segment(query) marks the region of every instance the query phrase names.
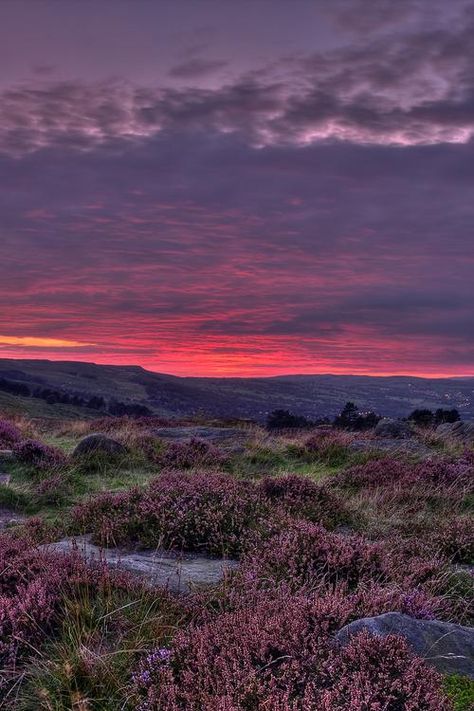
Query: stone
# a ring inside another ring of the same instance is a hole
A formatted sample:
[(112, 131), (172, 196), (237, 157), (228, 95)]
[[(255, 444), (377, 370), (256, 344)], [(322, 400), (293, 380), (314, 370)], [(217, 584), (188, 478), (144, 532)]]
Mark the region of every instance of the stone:
[(466, 421), (468, 422), (459, 421), (452, 423), (444, 423), (439, 425), (436, 429), (436, 433), (442, 436), (450, 437), (466, 442), (474, 442), (474, 422)]
[(185, 594), (190, 592), (193, 588), (217, 584), (222, 578), (226, 570), (234, 569), (238, 565), (237, 561), (229, 559), (217, 559), (195, 554), (181, 554), (160, 550), (151, 550), (129, 551), (125, 549), (111, 548), (100, 548), (90, 542), (90, 536), (84, 536), (77, 538), (67, 538), (57, 542), (43, 545), (41, 549), (50, 552), (66, 554), (76, 550), (89, 561), (103, 561), (110, 567), (130, 572), (144, 579), (152, 585), (166, 588), (174, 594)]
[(13, 451), (11, 450), (5, 449), (1, 450), (0, 448), (0, 465), (7, 465), (15, 461), (15, 456)]
[(72, 453), (73, 458), (82, 457), (86, 457), (92, 454), (99, 453), (111, 456), (116, 456), (125, 455), (127, 452), (127, 448), (119, 442), (101, 433), (93, 433), (83, 438), (77, 445)]
[(249, 439), (250, 433), (243, 429), (235, 428), (196, 426), (190, 427), (165, 427), (153, 429), (150, 433), (156, 437), (168, 441), (176, 441), (181, 442), (188, 441), (193, 438), (206, 441), (214, 445), (225, 448), (229, 447), (234, 448), (241, 445)]
[(25, 517), (10, 510), (2, 507), (0, 507), (0, 531), (10, 527), (11, 526), (23, 523), (25, 519)]
[(376, 437), (398, 439), (408, 439), (413, 437), (413, 431), (409, 423), (399, 420), (387, 418), (384, 418), (378, 422), (375, 428), (374, 433)]
[(363, 618), (355, 621), (342, 628), (335, 636), (335, 640), (344, 647), (352, 636), (364, 630), (375, 636), (385, 636), (393, 634), (403, 637), (414, 652), (442, 674), (459, 674), (474, 678), (474, 628), (436, 620), (421, 620), (396, 612), (390, 612), (375, 617)]

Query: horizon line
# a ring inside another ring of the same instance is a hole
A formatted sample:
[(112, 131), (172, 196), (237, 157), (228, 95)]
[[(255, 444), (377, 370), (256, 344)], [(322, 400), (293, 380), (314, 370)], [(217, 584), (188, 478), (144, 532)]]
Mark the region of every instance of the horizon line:
[(0, 353), (0, 361), (21, 361), (36, 362), (59, 363), (69, 363), (91, 365), (98, 367), (131, 368), (139, 368), (147, 372), (178, 378), (223, 379), (266, 379), (290, 377), (315, 377), (319, 376), (342, 377), (399, 378), (415, 378), (427, 380), (434, 379), (474, 379), (474, 373), (470, 374), (457, 375), (441, 374), (432, 374), (420, 375), (408, 372), (398, 373), (378, 373), (330, 372), (326, 371), (322, 372), (309, 372), (305, 373), (285, 372), (272, 375), (201, 375), (195, 374), (183, 375), (157, 370), (135, 363), (99, 363), (95, 361), (57, 358), (36, 358), (2, 357)]

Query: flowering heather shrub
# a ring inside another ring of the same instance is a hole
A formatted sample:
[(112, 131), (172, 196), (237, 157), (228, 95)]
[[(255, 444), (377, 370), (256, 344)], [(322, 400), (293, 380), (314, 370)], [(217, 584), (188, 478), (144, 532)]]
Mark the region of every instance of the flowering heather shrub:
[[(397, 638), (374, 640), (361, 636), (354, 639), (342, 653), (332, 640), (333, 634), (351, 619), (353, 605), (346, 597), (334, 594), (327, 597), (283, 594), (273, 599), (262, 596), (250, 606), (218, 615), (208, 623), (188, 628), (177, 635), (171, 647), (152, 651), (143, 661), (133, 679), (132, 692), (141, 711), (272, 711), (368, 710), (403, 711), (447, 711), (437, 675), (427, 669), (422, 661), (412, 656), (405, 645)], [(351, 693), (357, 705), (344, 704)]]
[(50, 476), (38, 482), (35, 487), (36, 502), (47, 505), (57, 505), (63, 502), (68, 492), (68, 483), (62, 472), (57, 471)]
[(13, 449), (16, 459), (21, 463), (39, 469), (58, 468), (66, 464), (67, 459), (62, 451), (35, 440), (27, 439), (14, 445)]
[(396, 635), (390, 635), (384, 638), (372, 637), (366, 631), (355, 636), (345, 647), (332, 657), (329, 668), (334, 684), (321, 695), (320, 711), (366, 711), (370, 709), (379, 709), (413, 711), (448, 711), (451, 707), (441, 690), (441, 678), (435, 671), (427, 668), (423, 661), (413, 656), (404, 640)]
[(218, 448), (207, 442), (196, 438), (192, 438), (187, 442), (174, 442), (167, 444), (163, 452), (160, 452), (156, 461), (162, 466), (167, 468), (180, 469), (220, 466), (225, 460), (225, 456)]
[(242, 572), (247, 584), (252, 580), (259, 581), (262, 586), (272, 586), (284, 583), (294, 590), (310, 586), (333, 586), (344, 582), (349, 589), (355, 589), (361, 581), (377, 580), (382, 582), (387, 580), (388, 576), (383, 563), (383, 550), (380, 544), (369, 542), (358, 536), (345, 536), (332, 533), (318, 525), (302, 521), (294, 521), (288, 529), (278, 533), (258, 546), (243, 559)]
[(381, 460), (370, 461), (365, 464), (353, 467), (336, 475), (332, 480), (335, 485), (342, 488), (372, 488), (398, 486), (404, 488), (419, 486), (423, 490), (430, 494), (436, 489), (448, 489), (452, 492), (461, 491), (465, 494), (474, 492), (474, 463), (469, 455), (454, 460), (449, 458), (439, 458), (418, 463), (412, 463), (399, 459), (387, 457)]
[(308, 478), (295, 475), (288, 475), (279, 477), (264, 477), (259, 484), (265, 498), (274, 504), (279, 505), (290, 515), (311, 521), (321, 523), (328, 528), (334, 528), (336, 525), (349, 522), (349, 515), (342, 501), (328, 487), (317, 484)]
[(21, 433), (19, 429), (14, 425), (10, 422), (6, 420), (0, 419), (0, 449), (5, 448), (9, 448), (21, 440)]
[(182, 473), (169, 473), (156, 478), (145, 488), (117, 494), (103, 494), (75, 507), (72, 513), (73, 527), (82, 532), (93, 532), (96, 541), (103, 545), (130, 543), (138, 543), (147, 547), (162, 547), (170, 549), (198, 551), (205, 550), (213, 554), (238, 555), (245, 541), (245, 534), (263, 525), (268, 507), (256, 487), (224, 475), (200, 473), (189, 475)]

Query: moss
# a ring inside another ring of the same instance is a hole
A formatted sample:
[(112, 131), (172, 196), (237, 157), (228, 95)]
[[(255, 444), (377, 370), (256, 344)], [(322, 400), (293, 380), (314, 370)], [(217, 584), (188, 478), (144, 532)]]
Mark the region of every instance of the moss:
[(453, 706), (454, 711), (471, 711), (474, 707), (474, 681), (465, 676), (454, 674), (446, 677), (444, 681), (444, 689)]

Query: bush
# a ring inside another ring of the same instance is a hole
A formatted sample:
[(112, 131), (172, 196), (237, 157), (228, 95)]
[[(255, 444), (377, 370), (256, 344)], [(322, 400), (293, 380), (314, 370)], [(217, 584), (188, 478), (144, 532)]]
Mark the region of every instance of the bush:
[(169, 468), (184, 469), (206, 467), (214, 467), (222, 465), (225, 460), (225, 456), (218, 448), (207, 442), (196, 438), (192, 438), (187, 442), (174, 442), (169, 444), (165, 447), (164, 451), (159, 453), (155, 460), (162, 466)]
[(258, 528), (266, 518), (266, 504), (256, 487), (228, 476), (204, 473), (189, 475), (182, 473), (169, 473), (156, 478), (145, 488), (117, 494), (103, 494), (75, 507), (72, 513), (73, 527), (82, 532), (93, 532), (96, 541), (104, 545), (128, 543), (139, 544), (148, 547), (161, 547), (178, 550), (205, 551), (218, 555), (238, 555), (244, 543), (244, 533)]
[(297, 429), (306, 428), (312, 426), (312, 424), (306, 417), (295, 415), (286, 410), (278, 409), (271, 412), (267, 417), (267, 429), (272, 430)]
[(6, 420), (0, 419), (0, 449), (5, 448), (9, 449), (10, 448), (21, 440), (21, 433), (19, 429), (14, 425), (10, 422)]
[(279, 477), (264, 477), (259, 484), (265, 498), (273, 505), (282, 507), (286, 513), (292, 516), (323, 524), (326, 528), (333, 528), (338, 525), (349, 522), (350, 517), (342, 501), (326, 486), (317, 484), (308, 478), (295, 475), (288, 475)]
[(67, 460), (62, 451), (35, 440), (28, 439), (14, 444), (13, 451), (18, 462), (25, 465), (33, 467), (37, 469), (44, 469), (64, 466)]
[(141, 711), (250, 711), (254, 709), (273, 711), (321, 711), (383, 709), (387, 711), (447, 711), (438, 676), (413, 655), (399, 638), (373, 639), (362, 635), (357, 637), (342, 651), (332, 643), (332, 636), (351, 617), (351, 603), (339, 595), (306, 597), (283, 595), (272, 600), (262, 597), (250, 606), (218, 615), (211, 621), (179, 633), (171, 646), (152, 650), (143, 660), (134, 676), (132, 695)]

